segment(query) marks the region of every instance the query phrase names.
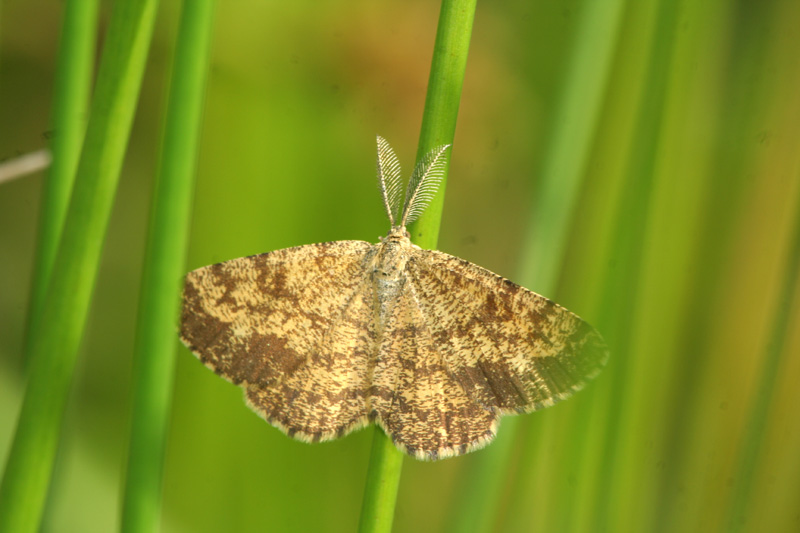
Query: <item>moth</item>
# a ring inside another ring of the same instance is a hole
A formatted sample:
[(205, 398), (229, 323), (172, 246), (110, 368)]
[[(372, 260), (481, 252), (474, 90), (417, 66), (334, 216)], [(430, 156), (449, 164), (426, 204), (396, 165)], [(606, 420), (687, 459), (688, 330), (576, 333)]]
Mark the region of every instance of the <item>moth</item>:
[(462, 454), (483, 447), (495, 437), (501, 416), (543, 409), (572, 395), (600, 372), (608, 356), (608, 348), (596, 330), (565, 308), (481, 267), (439, 251), (422, 249), (411, 242), (405, 226), (415, 220), (429, 203), (444, 176), (448, 145), (433, 149), (417, 163), (403, 195), (399, 161), (387, 142), (378, 136), (377, 165), (379, 188), (392, 229), (376, 244), (360, 241), (340, 241), (300, 246), (232, 260), (194, 270), (185, 277), (180, 339), (205, 365), (230, 382), (242, 387), (249, 407), (290, 437), (309, 442), (333, 440), (371, 423), (377, 423), (400, 450), (419, 459), (433, 460)]

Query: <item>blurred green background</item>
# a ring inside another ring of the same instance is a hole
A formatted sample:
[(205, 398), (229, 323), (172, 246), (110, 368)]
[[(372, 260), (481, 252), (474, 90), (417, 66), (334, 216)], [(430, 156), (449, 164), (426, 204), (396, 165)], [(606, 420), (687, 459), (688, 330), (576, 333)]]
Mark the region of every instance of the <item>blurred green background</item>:
[[(521, 417), (489, 528), (500, 531), (800, 531), (800, 297), (791, 260), (800, 210), (800, 7), (798, 1), (625, 2), (602, 101), (581, 175), (582, 184), (556, 289), (547, 294), (599, 327), (613, 349), (608, 368), (584, 391), (551, 409)], [(375, 182), (375, 134), (392, 143), (408, 175), (413, 165), (439, 8), (438, 2), (265, 2), (240, 0), (217, 5), (212, 66), (207, 94), (188, 268), (294, 245), (342, 239), (376, 240), (388, 230)], [(579, 21), (588, 1), (479, 2), (453, 151), (439, 248), (538, 290), (527, 261), (530, 235), (548, 231), (530, 226), (542, 170), (558, 120), (572, 50), (581, 38)], [(180, 347), (164, 487), (163, 531), (353, 531), (357, 524), (371, 438), (366, 430), (332, 443), (309, 445), (290, 440), (244, 407), (240, 390), (216, 377)], [(116, 529), (128, 434), (133, 340), (143, 250), (179, 2), (162, 2), (140, 104), (113, 213), (43, 526), (46, 531), (104, 532)], [(0, 2), (0, 161), (47, 146), (61, 2), (35, 0)], [(0, 185), (0, 458), (7, 454), (23, 390), (22, 348), (42, 173)], [(395, 521), (396, 531), (445, 531), (457, 525), (476, 466), (492, 449), (434, 463), (405, 460)]]

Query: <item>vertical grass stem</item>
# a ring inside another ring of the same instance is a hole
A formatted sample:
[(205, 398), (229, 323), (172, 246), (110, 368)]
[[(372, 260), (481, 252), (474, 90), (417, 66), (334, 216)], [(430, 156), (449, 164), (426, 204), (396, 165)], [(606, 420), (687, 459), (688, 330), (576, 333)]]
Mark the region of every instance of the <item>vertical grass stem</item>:
[[(439, 19), (417, 154), (417, 160), (436, 146), (453, 143), (456, 123), (475, 11), (476, 0), (443, 0)], [(381, 430), (376, 427), (368, 472), (360, 524), (360, 533), (387, 532), (391, 531), (394, 510), (402, 464), (403, 456)], [(443, 206), (447, 171), (435, 197), (417, 221), (408, 228), (413, 242), (424, 248), (436, 248)]]
[(0, 532), (32, 533), (38, 530), (58, 444), (62, 419), (99, 264), (101, 252), (140, 88), (156, 14), (157, 0), (121, 0), (115, 3), (100, 67), (85, 140), (78, 166), (76, 179), (36, 332), (27, 347), (26, 358), (30, 360), (30, 374), (0, 490)]
[(154, 192), (149, 232), (144, 263), (134, 357), (133, 414), (122, 514), (122, 531), (129, 533), (158, 530), (164, 456), (170, 411), (176, 342), (176, 325), (188, 239), (205, 87), (209, 61), (214, 0), (184, 0), (172, 74), (160, 169)]

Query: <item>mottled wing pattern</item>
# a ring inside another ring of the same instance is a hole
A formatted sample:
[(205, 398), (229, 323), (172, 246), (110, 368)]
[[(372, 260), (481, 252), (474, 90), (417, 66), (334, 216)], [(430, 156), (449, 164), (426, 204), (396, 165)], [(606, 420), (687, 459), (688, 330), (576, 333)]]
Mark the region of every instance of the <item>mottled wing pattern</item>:
[(432, 459), (461, 454), (483, 446), (494, 437), (501, 414), (527, 412), (551, 405), (570, 396), (598, 373), (607, 360), (608, 350), (600, 335), (580, 318), (551, 301), (476, 265), (441, 252), (415, 249), (406, 266), (406, 287), (398, 303), (396, 328), (408, 346), (384, 357), (400, 360), (396, 397), (390, 408), (377, 411), (379, 420), (398, 445), (419, 458)]
[(496, 416), (492, 410), (474, 402), (462, 386), (451, 374), (446, 357), (435, 335), (434, 315), (427, 312), (427, 306), (419, 300), (424, 297), (418, 286), (407, 279), (404, 288), (399, 294), (385, 325), (385, 332), (379, 339), (380, 344), (370, 398), (372, 415), (398, 448), (420, 459), (438, 459), (467, 452), (467, 444), (486, 441), (488, 430)]
[(364, 262), (373, 245), (360, 241), (339, 241), (285, 249), (217, 264), (195, 270), (187, 275), (183, 298), (181, 339), (204, 364), (229, 381), (243, 387), (250, 406), (268, 421), (291, 436), (307, 441), (326, 440), (340, 436), (367, 423), (366, 394), (366, 374), (374, 349), (373, 304), (374, 296), (371, 284), (364, 274)]

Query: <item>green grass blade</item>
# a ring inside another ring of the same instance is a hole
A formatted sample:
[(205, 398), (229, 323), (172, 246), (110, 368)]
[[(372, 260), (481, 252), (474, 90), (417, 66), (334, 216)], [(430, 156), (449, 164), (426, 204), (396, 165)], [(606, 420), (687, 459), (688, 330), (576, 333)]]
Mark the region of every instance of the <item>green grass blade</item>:
[[(432, 149), (437, 146), (453, 143), (475, 11), (476, 0), (443, 0), (441, 8), (430, 73), (416, 160), (420, 159)], [(436, 249), (445, 194), (447, 170), (438, 191), (421, 217), (408, 227), (412, 241), (423, 248)], [(451, 149), (448, 159), (448, 166), (453, 153)]]
[[(443, 0), (441, 9), (430, 73), (417, 156), (417, 161), (437, 145), (452, 144), (454, 135), (475, 11), (475, 0)], [(394, 510), (402, 467), (403, 455), (393, 445), (391, 440), (376, 426), (368, 472), (360, 523), (360, 532), (391, 532)], [(447, 175), (446, 171), (439, 190), (421, 217), (408, 228), (412, 239), (419, 247), (431, 249), (436, 247), (441, 219)]]
[(176, 322), (190, 226), (191, 207), (201, 125), (202, 110), (210, 53), (214, 0), (185, 0), (178, 34), (165, 128), (161, 166), (154, 193), (148, 241), (144, 264), (134, 357), (135, 361), (132, 426), (122, 516), (122, 531), (130, 532), (158, 530), (164, 455), (170, 412), (176, 342)]
[[(669, 67), (675, 55), (676, 34), (679, 30), (680, 5), (663, 1), (654, 6), (653, 26), (647, 44), (649, 61), (644, 75), (645, 85), (638, 106), (635, 129), (616, 226), (616, 253), (623, 268), (610, 272), (600, 307), (611, 311), (604, 314), (601, 325), (618, 351), (618, 360), (609, 371), (607, 389), (611, 397), (607, 410), (607, 428), (599, 440), (604, 459), (600, 465), (602, 472), (596, 479), (592, 513), (596, 513), (598, 527), (612, 530), (640, 523), (643, 507), (648, 500), (641, 487), (636, 487), (632, 480), (637, 479), (643, 459), (627, 460), (640, 450), (632, 451), (637, 432), (631, 429), (637, 417), (647, 417), (646, 411), (652, 408), (653, 400), (647, 397), (647, 387), (642, 386), (643, 365), (652, 365), (654, 361), (634, 353), (637, 335), (641, 335), (637, 318), (642, 311), (641, 295), (648, 282), (648, 253), (652, 254), (653, 220), (658, 209), (658, 198), (651, 192), (658, 187), (658, 177), (669, 180), (667, 176), (659, 176), (659, 149), (665, 141), (663, 124), (667, 118), (667, 104), (672, 86)], [(625, 496), (637, 503), (628, 509), (614, 504)]]
[(61, 422), (99, 264), (100, 255), (135, 109), (155, 18), (157, 1), (153, 0), (128, 0), (115, 4), (101, 63), (85, 141), (77, 171), (77, 176), (37, 331), (29, 345), (30, 375), (0, 491), (0, 531), (20, 533), (37, 531), (40, 521), (59, 438)]
[[(623, 59), (618, 62), (610, 90), (604, 121), (609, 127), (599, 139), (595, 152), (602, 155), (592, 163), (614, 176), (606, 186), (613, 190), (601, 203), (610, 229), (598, 257), (592, 264), (605, 266), (595, 278), (601, 280), (597, 294), (592, 296), (593, 304), (588, 307), (596, 318), (595, 325), (612, 348), (612, 357), (597, 384), (598, 390), (587, 415), (601, 421), (595, 432), (588, 431), (578, 437), (573, 432), (569, 438), (584, 443), (579, 461), (583, 468), (573, 484), (562, 474), (558, 496), (560, 507), (575, 501), (581, 512), (565, 518), (563, 508), (554, 512), (556, 520), (565, 520), (578, 531), (604, 527), (595, 525), (605, 519), (607, 483), (619, 465), (607, 459), (617, 445), (622, 397), (620, 393), (629, 377), (627, 371), (630, 354), (628, 343), (629, 326), (636, 312), (634, 301), (639, 285), (641, 256), (644, 243), (644, 230), (650, 207), (648, 191), (652, 184), (652, 174), (639, 174), (640, 168), (634, 165), (635, 152), (644, 146), (640, 143), (652, 116), (642, 117), (641, 112), (645, 107), (647, 72), (655, 65), (649, 57), (659, 5), (630, 2), (620, 38), (619, 53)], [(634, 42), (643, 51), (632, 56), (626, 52)], [(583, 408), (579, 418), (587, 417)], [(541, 507), (546, 508), (550, 502), (544, 502)], [(544, 490), (539, 483), (539, 494)]]
[(37, 320), (40, 316), (72, 190), (86, 124), (94, 63), (98, 0), (71, 0), (65, 4), (55, 80), (52, 127), (53, 133), (51, 145), (52, 163), (43, 186), (39, 220), (39, 235), (33, 274), (33, 282), (28, 312), (26, 342), (30, 342), (35, 334)]
[(563, 97), (553, 121), (552, 140), (546, 151), (529, 224), (529, 232), (521, 262), (526, 279), (521, 280), (545, 295), (555, 292), (569, 237), (569, 232), (587, 163), (592, 147), (607, 85), (624, 6), (624, 0), (612, 0), (604, 2), (587, 2), (577, 29), (577, 38), (563, 87)]
[(396, 448), (390, 439), (383, 432), (380, 428), (375, 427), (362, 509), (359, 526), (359, 531), (363, 533), (372, 532), (391, 532), (395, 506), (404, 456)]
[[(724, 294), (727, 277), (719, 274), (735, 261), (736, 227), (741, 219), (750, 183), (750, 174), (740, 171), (750, 165), (751, 154), (744, 150), (731, 151), (730, 147), (744, 142), (750, 130), (757, 127), (760, 109), (767, 98), (758, 94), (764, 85), (732, 83), (731, 79), (761, 79), (764, 75), (766, 50), (752, 35), (768, 34), (770, 9), (766, 5), (738, 23), (745, 32), (736, 31), (734, 6), (726, 1), (685, 4), (680, 16), (693, 22), (676, 39), (676, 59), (672, 66), (673, 85), (671, 110), (667, 119), (669, 137), (660, 143), (665, 153), (691, 153), (691, 158), (673, 158), (664, 163), (671, 181), (681, 180), (682, 202), (691, 207), (695, 182), (702, 188), (695, 192), (700, 207), (693, 216), (690, 208), (672, 223), (673, 229), (695, 241), (685, 251), (684, 264), (689, 264), (693, 257), (703, 257), (689, 270), (683, 283), (691, 297), (681, 314), (681, 325), (673, 352), (673, 384), (662, 424), (665, 444), (662, 456), (665, 464), (674, 466), (664, 470), (655, 499), (659, 504), (646, 529), (658, 533), (687, 529), (698, 512), (705, 515), (698, 484), (687, 490), (685, 482), (703, 461), (698, 455), (698, 440), (712, 439), (713, 426), (701, 421), (708, 413), (702, 406), (716, 371), (716, 359), (707, 355), (713, 353), (715, 322), (718, 318), (719, 295)], [(697, 136), (687, 148), (685, 140), (690, 133)], [(696, 440), (702, 426), (710, 432)], [(744, 101), (748, 103), (749, 112), (742, 113)], [(706, 115), (701, 122), (696, 117), (700, 112)], [(670, 256), (680, 259), (676, 251)]]

